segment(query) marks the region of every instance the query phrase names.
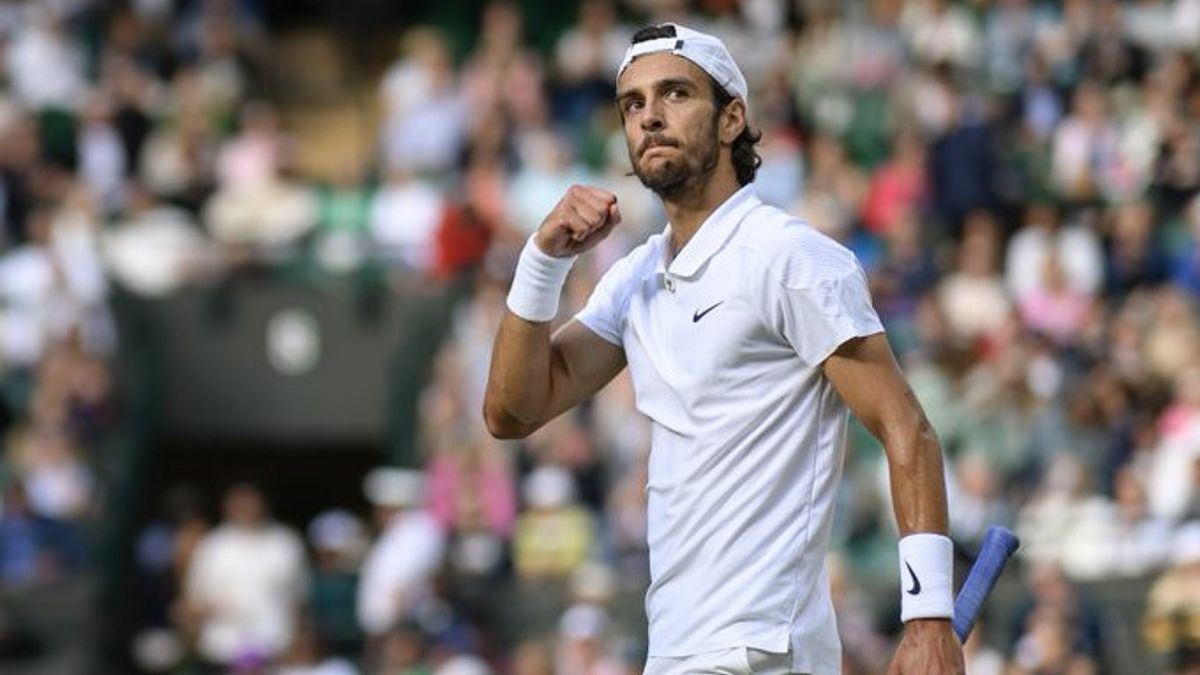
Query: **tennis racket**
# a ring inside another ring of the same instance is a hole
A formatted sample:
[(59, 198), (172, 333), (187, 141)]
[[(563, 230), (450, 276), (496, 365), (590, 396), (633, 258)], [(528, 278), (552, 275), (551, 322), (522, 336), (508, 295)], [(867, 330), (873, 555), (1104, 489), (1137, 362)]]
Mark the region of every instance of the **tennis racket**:
[(994, 525), (986, 533), (980, 552), (965, 581), (955, 601), (954, 610), (953, 627), (961, 642), (965, 642), (988, 595), (992, 590), (1006, 563), (1019, 546), (1019, 539), (1010, 529)]

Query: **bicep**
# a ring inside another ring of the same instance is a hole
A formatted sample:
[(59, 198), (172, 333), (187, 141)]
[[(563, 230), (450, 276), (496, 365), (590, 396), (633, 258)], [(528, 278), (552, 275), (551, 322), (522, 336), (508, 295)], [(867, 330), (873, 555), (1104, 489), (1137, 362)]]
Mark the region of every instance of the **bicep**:
[(889, 436), (924, 426), (925, 420), (924, 413), (903, 374), (883, 333), (878, 333), (864, 337), (855, 338), (842, 343), (823, 363), (824, 373), (855, 416), (878, 438), (886, 443)]
[(622, 348), (602, 338), (578, 320), (572, 320), (556, 331), (551, 340), (551, 390), (548, 420), (555, 417), (597, 392), (616, 376), (626, 365), (625, 353)]

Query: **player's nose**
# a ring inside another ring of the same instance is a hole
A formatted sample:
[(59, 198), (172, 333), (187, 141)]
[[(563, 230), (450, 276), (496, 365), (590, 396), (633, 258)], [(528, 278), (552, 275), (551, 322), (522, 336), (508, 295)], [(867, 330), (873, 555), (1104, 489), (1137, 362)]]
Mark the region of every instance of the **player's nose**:
[(657, 132), (665, 129), (665, 118), (662, 111), (662, 107), (655, 103), (648, 103), (643, 113), (640, 121), (640, 125), (643, 131), (652, 132)]

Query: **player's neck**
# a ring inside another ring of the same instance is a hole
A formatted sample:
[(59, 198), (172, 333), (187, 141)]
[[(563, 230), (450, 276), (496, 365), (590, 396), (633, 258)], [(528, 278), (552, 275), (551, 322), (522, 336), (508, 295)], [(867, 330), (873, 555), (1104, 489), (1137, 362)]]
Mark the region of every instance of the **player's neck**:
[(741, 188), (733, 171), (718, 171), (713, 174), (712, 178), (693, 192), (663, 200), (663, 206), (669, 222), (671, 234), (670, 249), (672, 259), (678, 254), (711, 214)]

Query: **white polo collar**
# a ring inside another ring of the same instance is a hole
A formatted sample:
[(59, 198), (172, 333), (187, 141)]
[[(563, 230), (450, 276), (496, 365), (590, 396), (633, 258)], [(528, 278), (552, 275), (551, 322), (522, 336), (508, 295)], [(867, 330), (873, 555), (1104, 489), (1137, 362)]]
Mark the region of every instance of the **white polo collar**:
[(658, 272), (670, 272), (673, 276), (690, 277), (696, 274), (701, 268), (728, 240), (748, 213), (762, 203), (752, 185), (747, 184), (734, 193), (729, 198), (710, 214), (670, 264), (665, 268), (665, 260), (670, 251), (671, 227), (669, 222), (663, 232), (662, 243), (658, 264)]

